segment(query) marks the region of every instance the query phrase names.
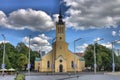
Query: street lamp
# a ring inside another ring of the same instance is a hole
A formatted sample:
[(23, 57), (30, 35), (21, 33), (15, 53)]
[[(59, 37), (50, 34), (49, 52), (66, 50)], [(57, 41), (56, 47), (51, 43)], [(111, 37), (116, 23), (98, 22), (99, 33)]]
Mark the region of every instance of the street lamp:
[[(53, 60), (52, 63), (53, 61), (52, 66), (53, 74), (54, 76), (55, 66), (55, 58), (53, 49), (52, 50), (52, 56)], [(52, 44), (51, 42), (52, 46), (53, 47), (53, 44), (57, 37), (56, 37), (52, 39)]]
[(114, 47), (114, 43), (117, 43), (119, 41), (120, 41), (120, 40), (114, 40), (116, 41), (111, 42), (112, 46), (112, 63), (113, 61), (112, 66), (112, 72), (115, 72), (115, 65), (114, 54), (114, 50), (113, 52)]
[(76, 47), (75, 42), (77, 41), (82, 39), (83, 38), (79, 38), (75, 40), (74, 41), (74, 73), (76, 76), (76, 62), (75, 57), (76, 59), (75, 52), (76, 52), (75, 49), (75, 45)]
[(29, 50), (28, 61), (28, 72), (30, 76), (30, 70), (31, 66), (30, 61), (30, 41), (31, 35), (29, 35)]
[(94, 41), (94, 72), (96, 75), (96, 66), (97, 68), (96, 59), (96, 48), (95, 44), (99, 41), (103, 40), (103, 38), (101, 38), (99, 39)]
[(114, 42), (111, 42), (112, 46), (112, 72), (115, 72), (115, 67), (114, 56), (114, 51), (113, 53), (114, 46)]
[(3, 58), (2, 69), (3, 69), (2, 74), (4, 75), (5, 63), (5, 44), (6, 38), (4, 34), (2, 34), (2, 36), (4, 40), (4, 45), (3, 54)]

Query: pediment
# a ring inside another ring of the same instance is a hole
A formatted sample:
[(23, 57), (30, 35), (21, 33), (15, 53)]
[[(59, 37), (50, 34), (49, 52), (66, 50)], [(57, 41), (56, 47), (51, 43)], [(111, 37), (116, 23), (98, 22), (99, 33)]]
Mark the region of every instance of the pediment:
[(66, 61), (66, 59), (61, 55), (59, 56), (58, 57), (56, 60), (62, 60)]

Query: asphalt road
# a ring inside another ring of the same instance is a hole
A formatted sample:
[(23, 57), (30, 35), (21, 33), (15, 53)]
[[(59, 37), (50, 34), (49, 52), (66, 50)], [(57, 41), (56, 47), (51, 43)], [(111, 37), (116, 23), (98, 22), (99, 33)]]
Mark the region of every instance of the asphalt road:
[[(61, 74), (57, 75), (59, 74), (53, 75), (50, 74), (46, 75), (40, 75), (36, 73), (35, 74), (33, 73), (32, 72), (30, 76), (26, 76), (26, 80), (120, 80), (120, 75), (110, 75), (99, 73), (95, 75), (95, 74), (91, 73), (87, 73), (85, 74), (86, 73), (81, 74), (76, 75), (78, 76), (74, 75), (63, 75)], [(14, 80), (15, 76), (16, 75), (5, 75), (4, 78), (1, 74), (0, 79), (1, 80)], [(33, 74), (35, 75), (32, 75)]]

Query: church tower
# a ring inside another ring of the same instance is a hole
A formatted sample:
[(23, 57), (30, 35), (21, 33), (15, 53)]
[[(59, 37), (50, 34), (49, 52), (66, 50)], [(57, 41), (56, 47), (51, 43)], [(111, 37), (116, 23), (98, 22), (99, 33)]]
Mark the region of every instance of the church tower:
[(65, 37), (66, 39), (65, 32), (65, 22), (61, 19), (64, 17), (62, 17), (61, 4), (60, 7), (58, 19), (58, 22), (56, 22), (56, 40), (55, 45), (56, 43), (55, 48), (55, 52), (56, 50), (55, 54), (55, 58), (59, 58), (57, 57), (61, 56), (65, 58), (66, 56), (66, 50), (68, 50), (68, 43), (67, 45), (66, 41)]
[(66, 62), (67, 60), (66, 55), (67, 57), (68, 49), (68, 42), (67, 44), (65, 37), (66, 39), (65, 32), (65, 22), (63, 20), (61, 8), (61, 4), (60, 7), (59, 14), (58, 18), (58, 21), (56, 23), (56, 42), (54, 42), (53, 47), (54, 54), (53, 55), (54, 61), (55, 67), (54, 65), (55, 69), (55, 72), (66, 72), (67, 68)]

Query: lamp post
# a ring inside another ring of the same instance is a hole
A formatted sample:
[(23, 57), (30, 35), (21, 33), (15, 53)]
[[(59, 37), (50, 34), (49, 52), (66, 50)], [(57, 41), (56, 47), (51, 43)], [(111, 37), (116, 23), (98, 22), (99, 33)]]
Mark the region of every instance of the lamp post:
[(112, 44), (112, 72), (115, 72), (115, 65), (114, 58), (114, 54), (113, 50), (114, 48), (114, 44), (115, 42), (110, 43)]
[(76, 53), (75, 49), (75, 45), (76, 47), (75, 42), (77, 41), (82, 39), (83, 38), (79, 38), (75, 40), (74, 41), (74, 73), (76, 76), (76, 61), (75, 58), (76, 60), (75, 51)]
[[(52, 59), (53, 57), (52, 66), (52, 70), (54, 76), (55, 66), (55, 60), (54, 51), (52, 47)], [(56, 39), (58, 37), (56, 37), (52, 39), (52, 44), (51, 42), (53, 48), (53, 43)]]
[(115, 40), (116, 41), (111, 42), (112, 46), (112, 72), (115, 72), (115, 65), (114, 54), (114, 50), (113, 52), (114, 48), (114, 44), (118, 42), (119, 41), (120, 41), (120, 40)]
[(31, 35), (29, 35), (29, 50), (28, 61), (28, 72), (30, 76), (30, 70), (31, 66), (30, 61), (30, 41)]
[(2, 69), (3, 69), (2, 74), (4, 75), (5, 63), (5, 44), (6, 38), (4, 34), (2, 34), (2, 36), (4, 40), (4, 45), (3, 54), (3, 58)]
[(103, 38), (99, 38), (101, 39), (94, 41), (94, 72), (96, 75), (96, 66), (97, 68), (96, 59), (96, 48), (95, 44), (99, 41), (103, 40)]

